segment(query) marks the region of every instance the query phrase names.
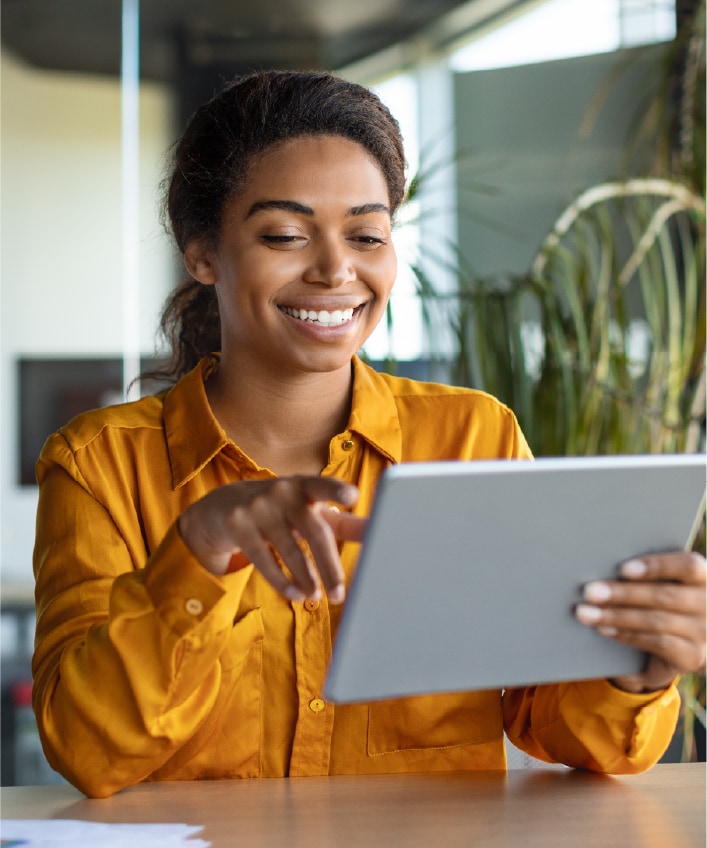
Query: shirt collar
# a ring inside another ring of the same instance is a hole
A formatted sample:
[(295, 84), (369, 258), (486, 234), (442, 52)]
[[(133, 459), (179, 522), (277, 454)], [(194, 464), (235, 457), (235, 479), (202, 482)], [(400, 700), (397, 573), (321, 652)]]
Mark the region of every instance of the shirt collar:
[(191, 371), (178, 381), (166, 394), (163, 407), (163, 417), (174, 490), (179, 488), (202, 470), (230, 441), (213, 414), (206, 395), (205, 381), (217, 365), (217, 359), (206, 357)]
[(349, 429), (356, 431), (378, 451), (395, 463), (400, 462), (402, 454), (402, 434), (397, 405), (387, 378), (362, 362), (357, 356), (353, 359), (353, 387), (352, 410), (349, 422)]
[[(163, 410), (164, 425), (174, 490), (179, 488), (195, 476), (221, 451), (231, 443), (213, 414), (206, 395), (205, 382), (217, 366), (217, 359), (208, 356), (175, 384), (165, 395)], [(358, 357), (354, 357), (352, 410), (349, 421), (349, 429), (358, 433), (379, 452), (395, 463), (400, 462), (402, 450), (402, 437), (397, 407), (389, 385), (384, 376), (363, 363)]]

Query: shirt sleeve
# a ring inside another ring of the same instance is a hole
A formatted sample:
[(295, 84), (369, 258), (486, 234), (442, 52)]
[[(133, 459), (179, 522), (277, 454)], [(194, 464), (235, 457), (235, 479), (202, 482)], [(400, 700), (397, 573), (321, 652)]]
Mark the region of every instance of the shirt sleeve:
[(210, 574), (193, 558), (174, 525), (147, 560), (140, 563), (141, 533), (127, 534), (117, 528), (108, 508), (93, 496), (64, 439), (55, 435), (49, 443), (38, 466), (40, 485), (34, 564), (36, 581), (37, 626), (33, 662), (33, 698), (40, 734), (49, 763), (86, 794), (101, 798), (149, 776), (191, 737), (207, 717), (217, 697), (220, 680), (219, 656), (227, 640), (233, 637), (235, 613), (251, 567), (220, 579)]
[(504, 693), (503, 707), (505, 728), (508, 738), (517, 747), (542, 761), (563, 763), (572, 767), (612, 774), (626, 774), (642, 772), (650, 768), (662, 757), (673, 736), (680, 708), (680, 698), (675, 684), (663, 690), (648, 694), (632, 694), (618, 689), (605, 680), (590, 680), (509, 690)]

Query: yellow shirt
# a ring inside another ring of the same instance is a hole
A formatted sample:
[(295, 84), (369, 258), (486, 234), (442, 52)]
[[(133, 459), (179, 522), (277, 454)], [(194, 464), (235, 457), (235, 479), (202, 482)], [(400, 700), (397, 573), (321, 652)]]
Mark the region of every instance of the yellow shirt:
[[(176, 519), (187, 506), (214, 488), (233, 481), (272, 477), (229, 441), (210, 410), (203, 385), (213, 363), (206, 360), (164, 395), (84, 414), (48, 439), (37, 466), (40, 491), (34, 564), (38, 620), (34, 660), (34, 707), (49, 762), (87, 795), (102, 797), (142, 780), (251, 777), (505, 768), (504, 729), (515, 744), (539, 758), (607, 772), (636, 772), (650, 767), (669, 745), (680, 701), (674, 688), (646, 697), (620, 692), (605, 681), (540, 686), (529, 689), (436, 695), (337, 707), (322, 700), (321, 691), (340, 610), (326, 603), (291, 603), (279, 596), (251, 566), (223, 577), (211, 576), (193, 557), (176, 531)], [(360, 487), (356, 513), (368, 514), (377, 480), (390, 463), (421, 460), (529, 457), (530, 452), (511, 410), (480, 392), (394, 378), (376, 373), (355, 359), (352, 412), (347, 429), (332, 439), (324, 475), (335, 475)], [(340, 552), (347, 576), (353, 571), (359, 545), (344, 542)]]

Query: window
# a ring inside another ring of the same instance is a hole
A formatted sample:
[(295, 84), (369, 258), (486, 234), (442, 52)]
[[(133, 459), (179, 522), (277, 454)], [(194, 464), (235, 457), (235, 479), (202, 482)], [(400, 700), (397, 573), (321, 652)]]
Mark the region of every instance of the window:
[(512, 66), (612, 51), (618, 48), (669, 40), (675, 35), (675, 0), (571, 0), (545, 0), (547, 1), (477, 36), (450, 56), (450, 66), (455, 71), (468, 71)]

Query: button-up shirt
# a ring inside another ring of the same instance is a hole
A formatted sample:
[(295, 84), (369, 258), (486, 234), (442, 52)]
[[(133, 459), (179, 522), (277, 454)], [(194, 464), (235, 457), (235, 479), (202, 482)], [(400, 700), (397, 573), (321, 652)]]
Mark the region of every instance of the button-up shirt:
[[(283, 776), (505, 768), (504, 730), (515, 744), (539, 758), (603, 771), (626, 772), (646, 769), (661, 756), (673, 733), (679, 701), (674, 687), (648, 696), (618, 691), (606, 681), (587, 681), (514, 690), (430, 695), (366, 704), (334, 705), (323, 700), (322, 688), (341, 609), (326, 601), (293, 603), (276, 593), (251, 565), (219, 578), (206, 571), (182, 541), (175, 522), (184, 509), (216, 487), (236, 481), (274, 477), (230, 441), (209, 408), (204, 383), (218, 363), (208, 358), (164, 394), (84, 414), (48, 439), (37, 466), (40, 490), (34, 563), (38, 621), (34, 660), (34, 707), (49, 763), (87, 794), (102, 797), (141, 780)], [(355, 513), (368, 515), (379, 476), (392, 463), (423, 460), (525, 458), (531, 455), (512, 411), (485, 393), (381, 375), (354, 358), (352, 407), (347, 428), (330, 440), (328, 463), (321, 473), (353, 483), (361, 490)], [(352, 574), (360, 546), (342, 542), (339, 552), (348, 579)]]

